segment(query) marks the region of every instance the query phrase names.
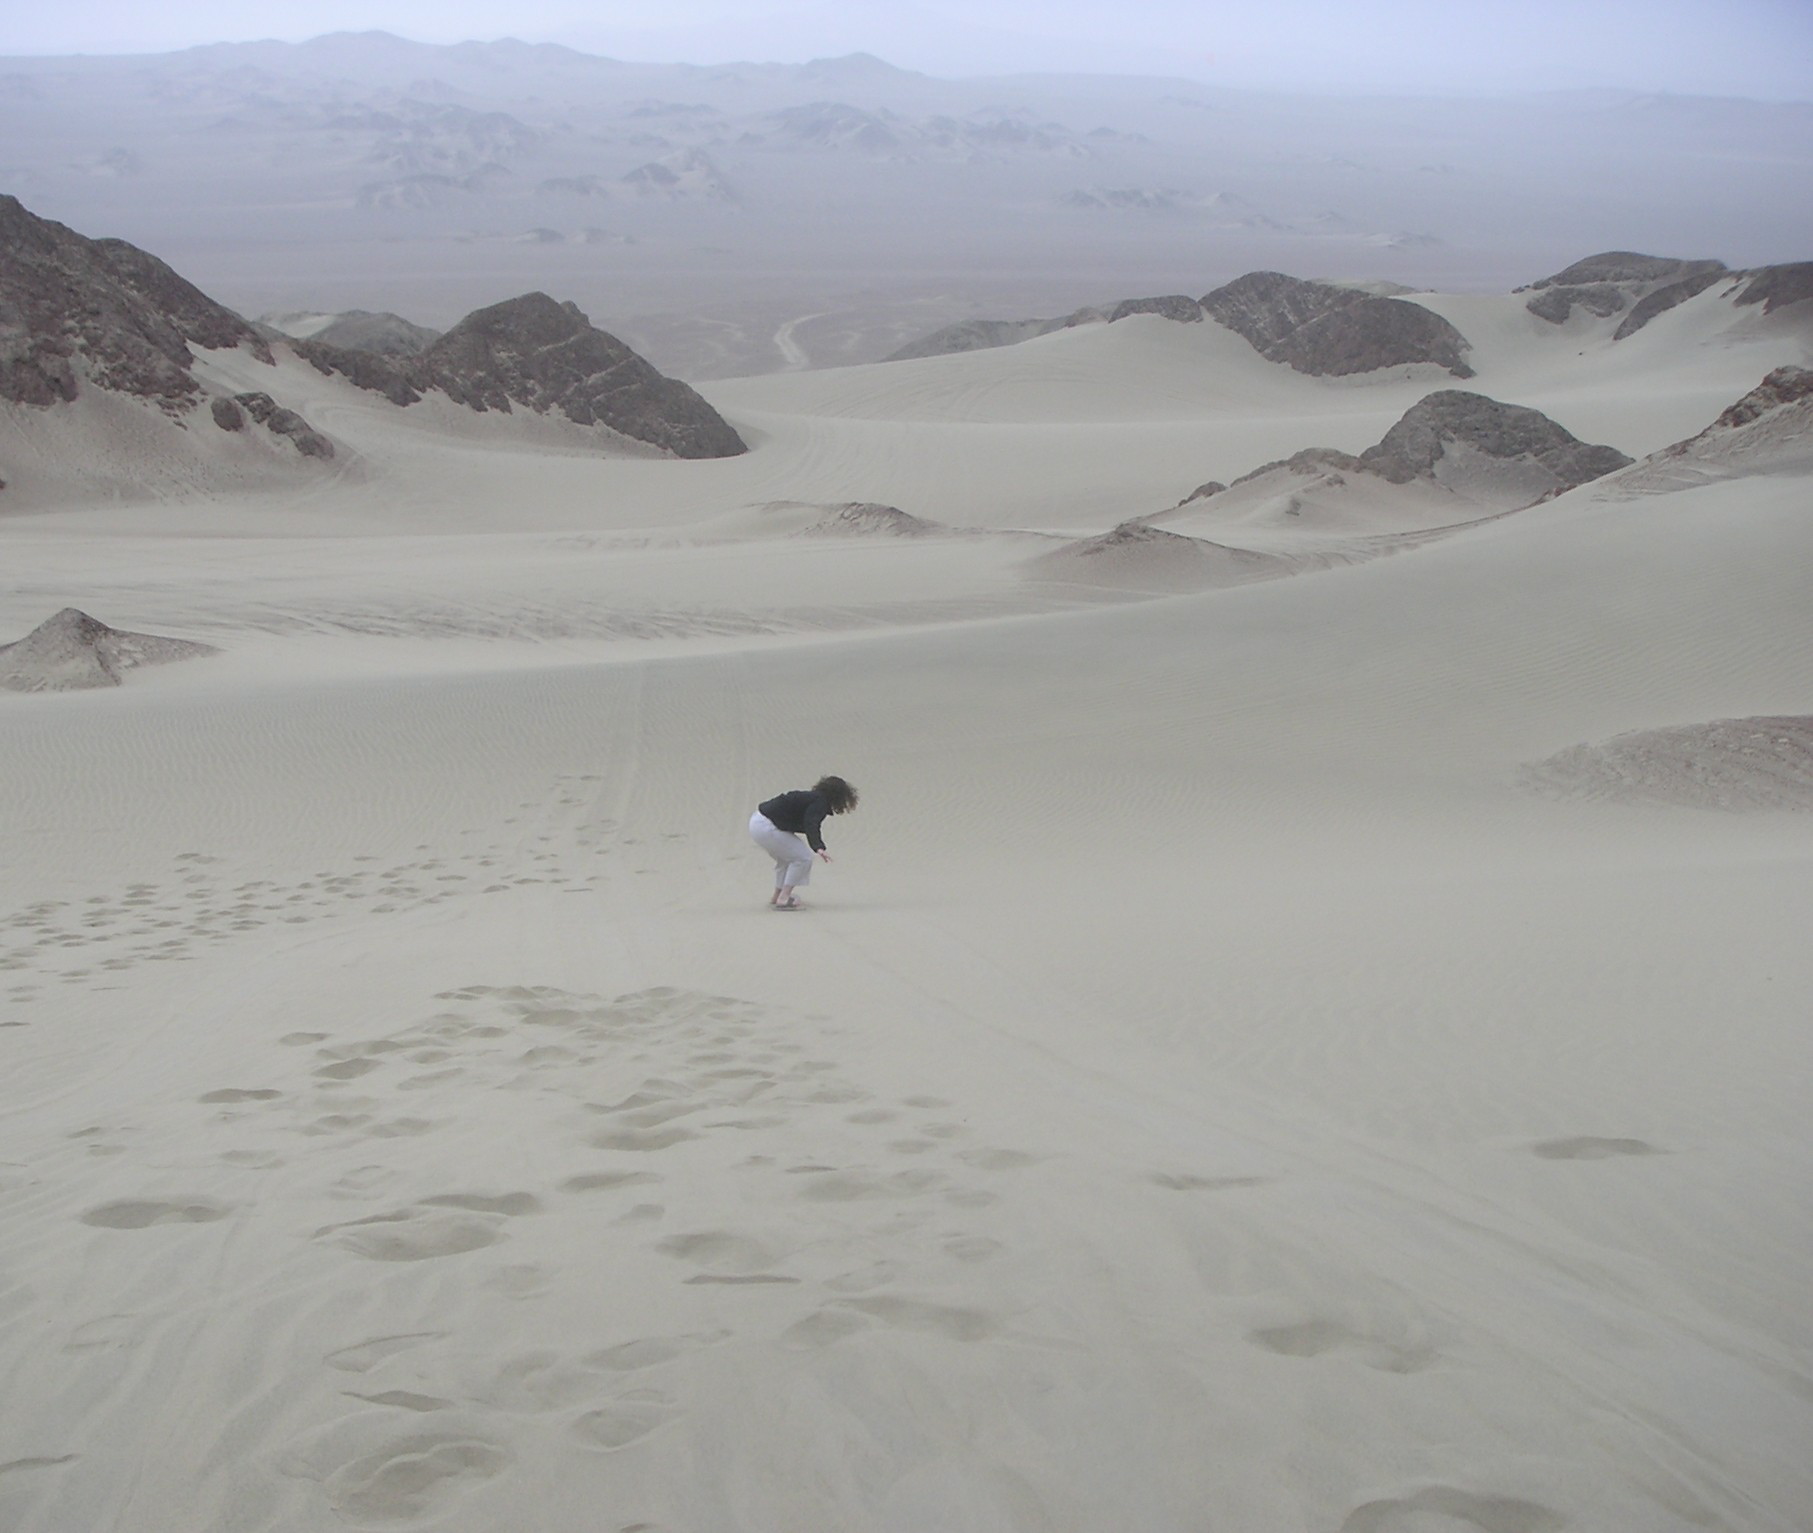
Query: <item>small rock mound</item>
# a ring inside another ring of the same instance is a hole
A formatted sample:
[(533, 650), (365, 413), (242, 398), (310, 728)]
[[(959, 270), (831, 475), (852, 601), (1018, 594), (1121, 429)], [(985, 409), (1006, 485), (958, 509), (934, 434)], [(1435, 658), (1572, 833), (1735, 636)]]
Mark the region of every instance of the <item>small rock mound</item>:
[(1463, 356), (1471, 346), (1455, 327), (1429, 309), (1400, 298), (1376, 296), (1358, 289), (1302, 280), (1274, 272), (1252, 272), (1206, 295), (1199, 306), (1209, 317), (1246, 338), (1263, 356), (1313, 376), (1349, 376), (1397, 366), (1431, 362), (1460, 378), (1473, 376)]
[(1613, 447), (1586, 444), (1538, 410), (1504, 403), (1473, 392), (1448, 389), (1427, 395), (1402, 416), (1379, 443), (1360, 454), (1360, 465), (1397, 484), (1419, 478), (1443, 480), (1457, 447), (1503, 464), (1516, 463), (1528, 473), (1533, 499), (1571, 488), (1629, 465), (1634, 460)]
[(533, 293), (473, 312), (416, 357), (390, 358), (303, 341), (295, 348), (321, 372), (338, 374), (403, 406), (415, 403), (431, 388), (474, 410), (510, 413), (517, 404), (543, 414), (556, 409), (581, 426), (600, 425), (685, 458), (729, 457), (748, 450), (733, 428), (692, 387), (663, 375), (617, 338), (594, 328), (575, 304)]
[[(1272, 475), (1321, 476), (1332, 485), (1348, 474), (1370, 474), (1394, 484), (1427, 483), (1441, 486), (1467, 504), (1491, 511), (1516, 510), (1629, 465), (1633, 460), (1612, 447), (1585, 444), (1541, 412), (1459, 389), (1432, 392), (1410, 408), (1378, 443), (1356, 456), (1331, 448), (1309, 448), (1257, 468), (1233, 481), (1239, 487)], [(1212, 481), (1187, 498), (1193, 500), (1221, 490)]]
[(873, 503), (853, 502), (832, 508), (822, 519), (803, 529), (803, 534), (811, 536), (874, 535), (900, 537), (921, 537), (949, 530), (941, 525), (891, 506)]
[(1721, 811), (1813, 811), (1813, 715), (1740, 718), (1623, 734), (1601, 744), (1578, 744), (1522, 769), (1521, 780), (1528, 789), (1556, 796), (1615, 802), (1647, 802)]
[(1077, 540), (1027, 561), (1023, 568), (1027, 576), (1037, 580), (1151, 592), (1194, 591), (1267, 579), (1292, 572), (1288, 562), (1266, 553), (1232, 547), (1163, 530), (1134, 519), (1095, 537)]
[(113, 629), (76, 608), (65, 608), (19, 641), (0, 647), (0, 689), (24, 692), (77, 690), (121, 685), (123, 672), (141, 666), (163, 664), (218, 653), (212, 645)]

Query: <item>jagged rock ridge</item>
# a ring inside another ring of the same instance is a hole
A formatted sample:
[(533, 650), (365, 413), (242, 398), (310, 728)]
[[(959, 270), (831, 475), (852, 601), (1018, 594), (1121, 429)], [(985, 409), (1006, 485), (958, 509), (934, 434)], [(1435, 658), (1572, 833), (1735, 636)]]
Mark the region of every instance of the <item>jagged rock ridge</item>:
[(23, 639), (0, 647), (0, 689), (27, 692), (77, 690), (121, 685), (123, 672), (141, 666), (162, 664), (218, 653), (215, 647), (197, 642), (117, 630), (75, 608), (65, 608), (46, 620)]
[(203, 390), (193, 375), (193, 346), (214, 349), (246, 345), (265, 361), (271, 360), (267, 345), (244, 319), (212, 301), (156, 258), (119, 239), (94, 240), (28, 212), (16, 198), (0, 194), (0, 399), (44, 408), (77, 398), (81, 371), (99, 388), (150, 400), (175, 416), (197, 402)]
[(415, 358), (387, 358), (304, 341), (294, 348), (323, 373), (336, 373), (403, 406), (415, 403), (433, 389), (474, 410), (509, 412), (519, 405), (543, 414), (556, 409), (581, 426), (601, 425), (684, 458), (730, 457), (748, 450), (733, 428), (690, 386), (666, 377), (618, 339), (594, 328), (575, 304), (533, 293), (473, 312)]

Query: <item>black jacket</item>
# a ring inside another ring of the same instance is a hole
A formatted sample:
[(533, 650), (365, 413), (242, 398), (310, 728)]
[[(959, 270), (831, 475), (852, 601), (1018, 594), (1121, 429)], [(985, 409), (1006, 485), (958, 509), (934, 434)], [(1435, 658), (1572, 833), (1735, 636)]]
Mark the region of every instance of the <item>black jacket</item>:
[(804, 834), (810, 847), (816, 852), (826, 850), (821, 834), (822, 823), (829, 812), (829, 802), (821, 795), (810, 790), (793, 790), (758, 805), (759, 812), (778, 828), (787, 832)]

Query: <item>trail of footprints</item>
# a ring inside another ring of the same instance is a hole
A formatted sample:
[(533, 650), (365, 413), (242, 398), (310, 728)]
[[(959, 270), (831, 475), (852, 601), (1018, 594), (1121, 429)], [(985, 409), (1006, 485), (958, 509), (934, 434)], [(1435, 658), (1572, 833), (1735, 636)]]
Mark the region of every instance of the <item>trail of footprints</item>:
[[(1036, 1270), (1040, 1253), (1010, 1250), (1001, 1205), (1049, 1157), (979, 1140), (955, 1104), (931, 1095), (879, 1100), (834, 1061), (835, 1031), (824, 1019), (781, 1019), (735, 998), (661, 987), (607, 999), (541, 987), (473, 986), (441, 993), (442, 1009), (391, 1035), (366, 1039), (308, 1030), (282, 1036), (270, 1082), (222, 1084), (198, 1097), (225, 1165), (311, 1177), (312, 1192), (377, 1210), (294, 1233), (349, 1260), (443, 1275), (464, 1259), (456, 1280), (506, 1300), (533, 1300), (561, 1277), (529, 1261), (502, 1261), (521, 1220), (582, 1220), (607, 1290), (612, 1263), (656, 1264), (698, 1297), (699, 1325), (636, 1334), (633, 1315), (605, 1311), (595, 1344), (500, 1355), (473, 1338), (434, 1327), (349, 1341), (321, 1358), (335, 1394), (358, 1406), (288, 1455), (286, 1472), (317, 1484), (338, 1517), (356, 1526), (403, 1525), (440, 1516), (452, 1501), (516, 1463), (507, 1422), (543, 1422), (589, 1453), (624, 1452), (684, 1418), (687, 1362), (726, 1343), (816, 1352), (880, 1328), (959, 1346), (1063, 1340), (1023, 1332), (1014, 1309), (966, 1301), (976, 1265), (1017, 1259)], [(498, 1127), (497, 1092), (521, 1093), (519, 1121), (552, 1140), (531, 1162), (564, 1168), (551, 1187), (458, 1186), (402, 1199), (382, 1146), (399, 1137), (442, 1136), (442, 1166), (486, 1165), (482, 1141)], [(1409, 1375), (1450, 1361), (1433, 1339), (1407, 1327), (1314, 1313), (1246, 1331), (1246, 1342), (1294, 1367), (1325, 1357)], [(1390, 1533), (1438, 1516), (1491, 1533), (1547, 1533), (1568, 1523), (1548, 1508), (1432, 1485), (1408, 1497), (1356, 1506), (1343, 1533)], [(238, 1211), (217, 1199), (179, 1194), (102, 1203), (78, 1215), (88, 1225), (116, 1232), (223, 1220)], [(1268, 1179), (1167, 1170), (1147, 1176), (1156, 1197), (1241, 1196)], [(1570, 1159), (1637, 1153), (1626, 1141), (1581, 1140), (1535, 1146), (1535, 1154)], [(119, 1131), (85, 1129), (89, 1153), (117, 1152)], [(695, 1208), (730, 1202), (736, 1220), (700, 1218)], [(990, 1294), (1015, 1292), (1012, 1268)]]
[[(597, 1453), (620, 1452), (682, 1416), (681, 1396), (663, 1374), (697, 1351), (739, 1338), (810, 1351), (878, 1326), (969, 1344), (1008, 1334), (1012, 1316), (947, 1299), (969, 1269), (1006, 1252), (984, 1226), (1004, 1184), (1045, 1157), (977, 1141), (949, 1100), (921, 1095), (883, 1103), (810, 1046), (827, 1024), (778, 1019), (746, 1001), (660, 987), (607, 1000), (538, 987), (470, 987), (441, 994), (444, 1009), (390, 1036), (363, 1039), (305, 1030), (280, 1037), (269, 1082), (221, 1084), (193, 1104), (226, 1165), (312, 1178), (314, 1192), (379, 1208), (295, 1234), (375, 1265), (440, 1264), (506, 1245), (521, 1220), (568, 1217), (601, 1232), (602, 1284), (611, 1261), (657, 1262), (679, 1287), (755, 1305), (744, 1325), (612, 1338), (573, 1356), (548, 1352), (476, 1362), (460, 1337), (432, 1329), (353, 1342), (322, 1359), (347, 1381), (336, 1391), (366, 1407), (290, 1457), (290, 1472), (320, 1483), (337, 1515), (357, 1525), (413, 1522), (515, 1462), (506, 1434), (485, 1425), (493, 1416), (556, 1415), (568, 1440)], [(385, 1140), (441, 1135), (452, 1168), (476, 1125), (496, 1126), (496, 1092), (524, 1093), (525, 1118), (554, 1140), (540, 1161), (567, 1168), (556, 1184), (531, 1190), (466, 1186), (392, 1202), (399, 1174), (381, 1160)], [(96, 1229), (123, 1231), (225, 1220), (239, 1211), (219, 1199), (179, 1193), (103, 1203), (78, 1215)], [(556, 1275), (494, 1258), (463, 1278), (509, 1300), (534, 1298)], [(738, 1223), (706, 1223), (688, 1210), (702, 1185), (719, 1197), (734, 1177)], [(91, 1155), (119, 1152), (128, 1130), (98, 1125), (81, 1132)]]
[[(586, 774), (556, 778), (547, 801), (524, 801), (496, 827), (466, 832), (472, 849), (438, 856), (424, 843), (419, 859), (385, 864), (373, 856), (356, 857), (351, 867), (321, 869), (295, 881), (230, 880), (219, 873), (224, 859), (195, 851), (180, 854), (166, 877), (78, 898), (37, 901), (0, 917), (0, 999), (12, 1003), (0, 1026), (29, 1026), (31, 1005), (51, 985), (121, 986), (141, 965), (188, 961), (209, 948), (273, 925), (299, 927), (327, 919), (426, 908), (459, 896), (489, 895), (540, 884), (579, 894), (598, 887), (599, 859), (613, 852), (615, 821), (590, 816), (602, 777)], [(583, 854), (574, 868), (573, 847)]]

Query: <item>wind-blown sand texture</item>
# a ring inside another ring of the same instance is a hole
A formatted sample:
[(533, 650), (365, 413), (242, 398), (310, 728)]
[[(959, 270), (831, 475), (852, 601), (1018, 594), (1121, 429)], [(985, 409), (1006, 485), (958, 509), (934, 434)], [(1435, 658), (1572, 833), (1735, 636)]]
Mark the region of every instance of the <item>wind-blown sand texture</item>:
[[(1583, 742), (1666, 739), (1671, 762), (1705, 759), (1696, 721), (1805, 718), (1813, 707), (1808, 464), (1646, 481), (1652, 461), (1808, 349), (1795, 310), (1737, 309), (1717, 283), (1614, 344), (1615, 316), (1541, 320), (1519, 295), (1419, 298), (1469, 338), (1474, 388), (1641, 461), (1541, 504), (1456, 528), (1427, 484), (1284, 503), (1187, 495), (1313, 445), (1359, 453), (1445, 378), (1306, 378), (1218, 326), (1139, 315), (994, 351), (706, 385), (751, 452), (703, 462), (569, 445), (549, 426), (399, 408), (295, 361), (203, 353), (210, 388), (270, 388), (342, 449), (289, 486), (76, 499), (9, 485), (0, 634), (22, 634), (65, 605), (223, 651), (94, 692), (0, 697), (8, 833), (0, 875), (0, 1526), (17, 1531), (613, 1530), (958, 1533), (1318, 1529), (1344, 1533), (1791, 1533), (1813, 1503), (1808, 1164), (1813, 818), (1528, 793), (1520, 773)], [(862, 789), (798, 918), (770, 918), (767, 862), (743, 830), (754, 803), (832, 770)], [(1171, 546), (1136, 535), (1039, 579), (1028, 564), (1170, 507), (1162, 531), (1288, 563), (1289, 576), (1190, 591), (1087, 573)]]

